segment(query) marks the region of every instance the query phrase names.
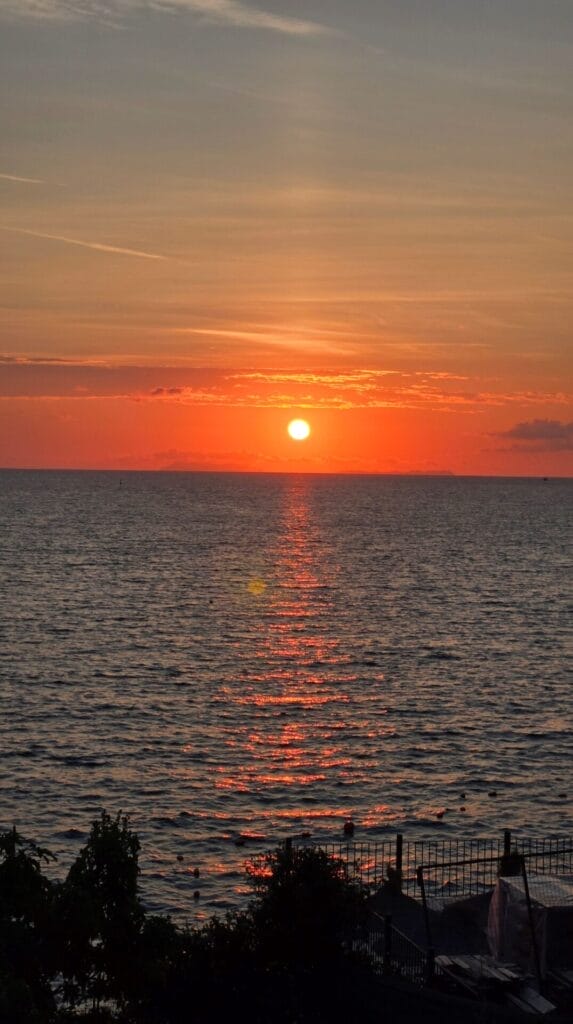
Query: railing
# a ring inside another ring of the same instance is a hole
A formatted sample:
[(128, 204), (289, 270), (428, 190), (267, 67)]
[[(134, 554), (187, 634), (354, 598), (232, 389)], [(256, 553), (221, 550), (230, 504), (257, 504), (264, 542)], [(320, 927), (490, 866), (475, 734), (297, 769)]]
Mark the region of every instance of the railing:
[(367, 954), (374, 966), (386, 976), (399, 977), (421, 987), (429, 982), (439, 968), (435, 966), (433, 950), (424, 950), (393, 925), (391, 916), (382, 917), (375, 912), (371, 912), (366, 930), (354, 943), (354, 950)]
[(405, 860), (406, 869), (403, 875), (402, 889), (406, 894), (415, 898), (419, 895), (417, 872), (420, 866), (424, 866), (428, 895), (447, 897), (478, 895), (494, 887), (499, 871), (500, 861), (504, 851), (504, 840), (492, 838), (488, 839), (449, 839), (437, 841), (418, 841), (405, 844)]
[(423, 874), (425, 895), (428, 899), (441, 901), (456, 897), (471, 897), (488, 891), (493, 888), (499, 875), (521, 874), (523, 861), (529, 874), (564, 875), (573, 873), (573, 840), (565, 838), (559, 839), (519, 839), (513, 842), (510, 831), (505, 831), (503, 841), (489, 840), (472, 840), (438, 844), (427, 850), (416, 850), (415, 855), (418, 862), (415, 879), (408, 878), (403, 888), (409, 895), (418, 896), (416, 889)]
[(514, 842), (515, 851), (525, 857), (528, 874), (549, 874), (559, 876), (573, 874), (573, 839), (519, 839)]
[(573, 874), (573, 838), (513, 839), (508, 830), (499, 838), (425, 840), (405, 841), (402, 835), (378, 842), (358, 842), (296, 843), (296, 845), (308, 845), (344, 862), (349, 877), (357, 879), (370, 891), (374, 891), (388, 880), (407, 895), (417, 899), (421, 896), (416, 872), (423, 866), (427, 896), (443, 898), (478, 895), (494, 888), (501, 867), (514, 855), (525, 856), (528, 872), (560, 875)]

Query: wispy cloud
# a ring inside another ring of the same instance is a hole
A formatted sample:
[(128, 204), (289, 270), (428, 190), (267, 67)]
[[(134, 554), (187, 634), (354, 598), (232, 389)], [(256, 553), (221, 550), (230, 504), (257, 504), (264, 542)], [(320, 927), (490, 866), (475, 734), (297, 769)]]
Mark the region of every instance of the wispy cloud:
[(481, 413), (488, 408), (499, 408), (509, 405), (552, 405), (565, 403), (568, 397), (561, 393), (461, 391), (452, 389), (456, 382), (469, 379), (442, 371), (412, 371), (371, 368), (333, 372), (305, 372), (245, 371), (225, 372), (207, 388), (190, 385), (153, 388), (147, 395), (140, 395), (139, 400), (149, 399), (178, 402), (184, 404), (218, 404), (237, 407), (322, 409), (393, 408), (425, 409), (444, 413), (464, 411), (469, 414)]
[(27, 229), (12, 227), (4, 225), (0, 225), (0, 230), (41, 239), (49, 240), (81, 247), (98, 251), (141, 258), (162, 261), (168, 258), (164, 255), (147, 252), (124, 247), (120, 247), (48, 233), (34, 231)]
[(33, 184), (36, 185), (40, 184), (44, 184), (42, 179), (33, 178), (3, 173), (0, 173), (0, 179), (17, 183)]
[(267, 12), (235, 0), (150, 0), (150, 6), (160, 9), (186, 9), (199, 12), (211, 20), (239, 27), (258, 28), (295, 36), (313, 36), (329, 33), (328, 29), (322, 25), (303, 19), (299, 19)]
[[(507, 407), (563, 406), (572, 400), (564, 393), (530, 392), (499, 392), (459, 389), (459, 381), (468, 379), (441, 370), (413, 371), (405, 369), (363, 368), (305, 372), (209, 367), (128, 364), (102, 360), (77, 360), (62, 358), (25, 357), (8, 354), (0, 357), (2, 368), (1, 400), (19, 399), (78, 400), (118, 399), (139, 402), (155, 402), (193, 406), (219, 406), (243, 408), (366, 409), (386, 408), (419, 409), (443, 413), (463, 412), (469, 415), (483, 414), (486, 410)], [(571, 441), (573, 426), (552, 420), (533, 420), (518, 425), (500, 437), (509, 438), (517, 445), (550, 443), (564, 450)]]
[(105, 360), (88, 358), (79, 359), (73, 356), (68, 357), (16, 355), (0, 353), (0, 365), (15, 366), (34, 367), (38, 366), (43, 367), (78, 367), (82, 368), (89, 367), (105, 367), (109, 365)]
[(215, 24), (270, 31), (292, 36), (305, 37), (330, 34), (331, 30), (320, 24), (307, 20), (269, 12), (238, 0), (3, 0), (1, 12), (12, 17), (23, 17), (50, 20), (78, 20), (93, 19), (108, 22), (117, 22), (137, 10), (150, 10), (168, 12), (189, 12), (201, 15), (203, 19)]
[(310, 372), (306, 373), (270, 372), (239, 372), (228, 377), (230, 381), (237, 381), (243, 384), (247, 381), (260, 386), (289, 385), (340, 391), (344, 389), (349, 389), (353, 392), (360, 393), (374, 391), (380, 386), (381, 379), (393, 375), (401, 374), (399, 370), (371, 369), (359, 369), (345, 372), (329, 373)]
[(307, 354), (311, 352), (322, 357), (327, 356), (351, 357), (354, 353), (354, 345), (348, 340), (348, 330), (330, 330), (321, 326), (318, 330), (282, 322), (274, 324), (246, 324), (242, 329), (233, 329), (222, 327), (174, 328), (174, 333), (209, 338), (215, 338), (222, 342), (249, 343), (253, 346), (262, 348), (301, 351)]

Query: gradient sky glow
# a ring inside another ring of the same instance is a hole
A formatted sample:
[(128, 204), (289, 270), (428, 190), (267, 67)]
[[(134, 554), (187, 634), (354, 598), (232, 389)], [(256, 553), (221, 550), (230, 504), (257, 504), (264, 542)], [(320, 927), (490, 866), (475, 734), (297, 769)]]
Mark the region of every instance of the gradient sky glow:
[[(213, 0), (0, 0), (1, 111), (0, 226), (2, 273), (0, 383), (0, 466), (28, 467), (161, 468), (573, 475), (572, 235), (573, 4), (567, 0)], [(303, 446), (289, 441), (285, 424), (299, 415), (311, 422), (312, 435)]]

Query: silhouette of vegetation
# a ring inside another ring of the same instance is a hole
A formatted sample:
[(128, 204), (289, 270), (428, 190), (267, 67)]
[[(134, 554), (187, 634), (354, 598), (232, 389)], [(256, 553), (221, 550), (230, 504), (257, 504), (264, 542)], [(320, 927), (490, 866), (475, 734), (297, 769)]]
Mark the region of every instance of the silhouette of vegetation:
[(133, 965), (144, 913), (138, 897), (138, 865), (139, 839), (129, 828), (127, 819), (119, 815), (114, 819), (104, 812), (99, 820), (94, 822), (86, 846), (82, 849), (57, 894), (57, 914), (58, 947), (61, 952), (60, 968), (64, 981), (65, 1000), (73, 1006), (90, 1001), (95, 1009), (104, 1001), (114, 1001), (121, 1007), (124, 1003), (124, 993)]
[(315, 968), (326, 963), (332, 966), (341, 959), (345, 960), (348, 956), (347, 939), (364, 920), (365, 898), (359, 883), (349, 878), (346, 866), (342, 861), (327, 855), (324, 851), (312, 848), (291, 849), (287, 845), (267, 854), (256, 866), (248, 868), (257, 896), (251, 911), (255, 928), (263, 943), (269, 960), (307, 968)]
[(55, 1010), (55, 999), (51, 984), (53, 967), (51, 959), (50, 939), (53, 894), (51, 885), (42, 874), (42, 864), (53, 859), (52, 855), (34, 843), (23, 838), (15, 829), (0, 834), (0, 1020), (14, 1024), (50, 1020)]
[(247, 910), (214, 919), (199, 928), (180, 928), (165, 916), (146, 914), (139, 895), (139, 842), (126, 817), (103, 814), (93, 824), (87, 841), (63, 881), (51, 881), (41, 872), (51, 855), (13, 830), (0, 835), (0, 1024), (45, 1024), (82, 1021), (86, 1024), (183, 1024), (247, 1018), (252, 1024), (349, 1020), (375, 1020), (360, 995), (374, 978), (368, 964), (353, 953), (350, 940), (364, 917), (364, 897), (358, 885), (348, 878), (343, 864), (313, 849), (292, 850), (280, 848), (264, 857), (249, 872), (255, 894)]

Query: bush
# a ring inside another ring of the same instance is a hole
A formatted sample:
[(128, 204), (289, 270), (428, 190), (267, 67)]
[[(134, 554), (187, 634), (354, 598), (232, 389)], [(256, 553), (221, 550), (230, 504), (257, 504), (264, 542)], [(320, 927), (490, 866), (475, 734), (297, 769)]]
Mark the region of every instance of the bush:
[(284, 965), (302, 966), (313, 968), (348, 958), (351, 938), (365, 918), (365, 896), (358, 883), (350, 879), (344, 862), (314, 848), (299, 848), (280, 847), (249, 870), (257, 897), (252, 908), (253, 924), (259, 946), (268, 958)]

